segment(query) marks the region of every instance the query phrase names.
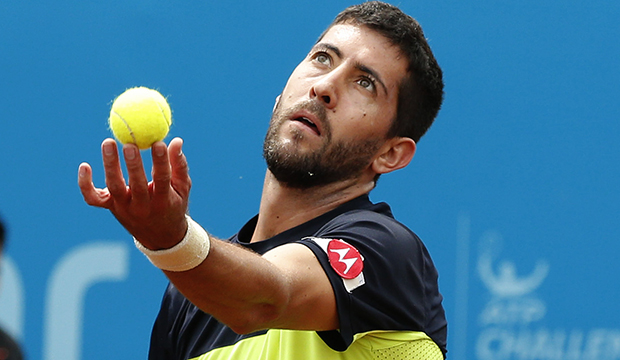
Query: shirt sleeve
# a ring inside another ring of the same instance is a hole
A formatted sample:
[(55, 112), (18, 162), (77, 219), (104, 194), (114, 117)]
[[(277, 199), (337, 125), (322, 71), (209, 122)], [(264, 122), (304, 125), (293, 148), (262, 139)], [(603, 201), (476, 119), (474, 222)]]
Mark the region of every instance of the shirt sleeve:
[[(334, 350), (345, 351), (352, 342), (355, 334), (377, 330), (425, 331), (430, 303), (438, 299), (427, 299), (427, 294), (438, 293), (437, 285), (437, 273), (424, 246), (418, 237), (407, 228), (393, 219), (370, 211), (359, 211), (339, 216), (325, 226), (316, 236), (305, 238), (300, 241), (314, 252), (330, 280), (336, 299), (340, 326), (338, 331), (318, 332), (323, 340)], [(332, 240), (343, 241), (355, 248), (363, 259), (363, 267), (360, 275), (351, 286), (351, 279), (346, 279), (338, 268), (341, 262), (346, 262), (348, 254), (328, 248)]]

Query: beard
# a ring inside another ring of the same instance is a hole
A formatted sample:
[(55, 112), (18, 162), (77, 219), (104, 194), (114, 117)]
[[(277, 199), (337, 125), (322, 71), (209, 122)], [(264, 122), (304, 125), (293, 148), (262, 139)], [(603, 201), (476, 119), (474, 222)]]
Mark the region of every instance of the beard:
[[(284, 111), (280, 107), (280, 102), (275, 107), (263, 146), (263, 154), (269, 170), (279, 182), (290, 188), (304, 189), (331, 184), (340, 181), (354, 179), (360, 176), (364, 169), (369, 165), (372, 158), (379, 147), (379, 140), (375, 138), (362, 141), (333, 141), (326, 110), (321, 104), (313, 100), (309, 100), (300, 103)], [(317, 116), (321, 124), (323, 143), (318, 149), (310, 152), (299, 151), (298, 143), (304, 138), (303, 132), (294, 129), (292, 141), (282, 139), (279, 134), (283, 124), (287, 122), (293, 114), (301, 109), (306, 109)]]

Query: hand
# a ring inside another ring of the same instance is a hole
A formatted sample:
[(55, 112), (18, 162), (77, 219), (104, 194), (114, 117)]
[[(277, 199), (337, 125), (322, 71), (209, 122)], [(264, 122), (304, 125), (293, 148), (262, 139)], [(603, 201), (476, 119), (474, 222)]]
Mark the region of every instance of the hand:
[(86, 163), (80, 164), (78, 174), (78, 184), (85, 201), (89, 205), (108, 209), (127, 230), (146, 247), (153, 250), (169, 248), (181, 241), (187, 230), (187, 223), (185, 217), (191, 185), (186, 158), (182, 152), (183, 140), (175, 137), (170, 143), (168, 148), (164, 142), (156, 142), (151, 148), (153, 161), (152, 181), (148, 182), (145, 173), (139, 150), (135, 144), (125, 144), (122, 149), (127, 168), (129, 184), (127, 185), (123, 176), (116, 142), (112, 139), (105, 139), (102, 144), (102, 153), (107, 188), (95, 188), (92, 179), (92, 170), (90, 165)]

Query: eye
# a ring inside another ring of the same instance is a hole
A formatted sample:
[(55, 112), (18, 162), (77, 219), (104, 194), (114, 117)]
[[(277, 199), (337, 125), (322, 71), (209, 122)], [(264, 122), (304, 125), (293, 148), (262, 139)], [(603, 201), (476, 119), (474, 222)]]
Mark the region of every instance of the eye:
[(314, 59), (316, 61), (321, 64), (330, 66), (329, 65), (331, 64), (331, 57), (327, 54), (323, 52), (319, 52), (315, 54)]
[(367, 89), (374, 92), (375, 88), (375, 83), (374, 79), (367, 77), (363, 77), (357, 81), (358, 84), (366, 89)]

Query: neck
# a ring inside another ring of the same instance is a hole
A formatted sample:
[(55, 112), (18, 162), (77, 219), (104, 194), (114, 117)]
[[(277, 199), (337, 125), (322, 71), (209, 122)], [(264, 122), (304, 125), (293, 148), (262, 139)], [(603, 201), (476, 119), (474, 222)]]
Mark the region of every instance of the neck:
[(261, 241), (272, 237), (282, 232), (311, 220), (357, 197), (370, 192), (374, 187), (374, 181), (361, 181), (357, 178), (310, 189), (297, 189), (287, 187), (276, 179), (271, 172), (267, 170), (261, 201), (257, 225), (252, 237), (251, 242)]

